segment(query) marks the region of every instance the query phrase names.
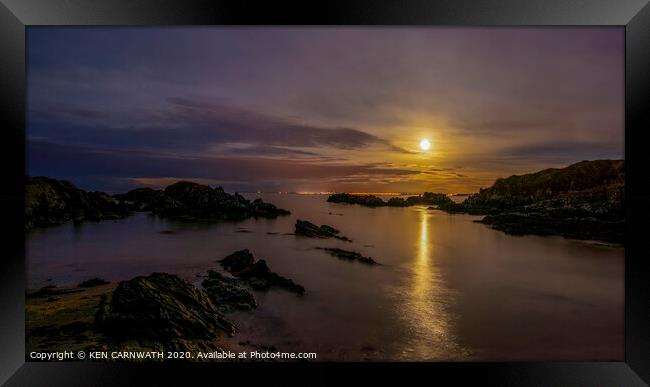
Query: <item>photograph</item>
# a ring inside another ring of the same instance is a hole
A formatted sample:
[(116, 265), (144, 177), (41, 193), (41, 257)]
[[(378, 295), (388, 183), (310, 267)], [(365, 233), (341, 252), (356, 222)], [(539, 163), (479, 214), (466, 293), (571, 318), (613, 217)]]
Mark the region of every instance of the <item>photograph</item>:
[(183, 362), (625, 362), (625, 311), (626, 188), (625, 141), (625, 26), (205, 26), (26, 26), (25, 31), (25, 251), (25, 361)]

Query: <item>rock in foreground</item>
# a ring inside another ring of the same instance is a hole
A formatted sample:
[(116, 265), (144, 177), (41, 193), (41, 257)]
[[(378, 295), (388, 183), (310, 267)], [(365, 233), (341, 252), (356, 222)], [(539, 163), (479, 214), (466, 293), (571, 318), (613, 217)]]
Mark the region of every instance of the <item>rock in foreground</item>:
[(174, 275), (162, 273), (154, 273), (149, 276), (142, 276), (120, 283), (113, 293), (110, 303), (98, 311), (97, 319), (101, 329), (116, 337), (153, 340), (165, 343), (177, 339), (195, 339), (208, 340), (214, 338), (220, 331), (232, 336), (236, 331), (235, 325), (225, 319), (208, 297), (186, 281)]
[(340, 236), (340, 231), (328, 225), (324, 225), (318, 226), (310, 222), (302, 220), (297, 220), (294, 233), (296, 235), (314, 238), (334, 238), (346, 241), (351, 241), (350, 239), (344, 236)]
[(219, 261), (224, 268), (234, 276), (243, 280), (255, 290), (267, 290), (273, 287), (279, 287), (303, 295), (305, 291), (304, 287), (295, 283), (291, 280), (281, 276), (271, 271), (268, 267), (265, 260), (256, 260), (249, 250), (245, 249), (233, 253), (224, 258)]
[(317, 249), (323, 250), (331, 255), (343, 260), (356, 261), (366, 264), (373, 265), (377, 265), (380, 264), (370, 257), (363, 256), (363, 255), (357, 252), (353, 251), (344, 250), (339, 248), (328, 248), (318, 247)]
[(208, 273), (208, 278), (204, 280), (201, 284), (212, 301), (221, 312), (229, 312), (233, 310), (249, 310), (257, 307), (256, 300), (249, 290), (241, 284), (241, 280), (227, 277), (218, 272), (210, 270)]

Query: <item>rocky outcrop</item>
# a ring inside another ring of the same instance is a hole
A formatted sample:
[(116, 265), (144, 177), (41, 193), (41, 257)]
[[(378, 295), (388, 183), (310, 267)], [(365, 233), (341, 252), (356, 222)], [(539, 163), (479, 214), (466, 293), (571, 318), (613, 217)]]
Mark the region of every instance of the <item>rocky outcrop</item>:
[(374, 195), (356, 195), (345, 193), (336, 193), (338, 194), (333, 194), (328, 197), (327, 202), (340, 203), (356, 204), (371, 207), (377, 207), (386, 206), (386, 202), (385, 202), (380, 198)]
[(339, 235), (340, 231), (328, 225), (324, 225), (318, 226), (310, 222), (302, 220), (297, 220), (294, 233), (295, 235), (308, 237), (313, 238), (334, 238), (346, 241), (351, 241), (350, 239), (344, 236)]
[(142, 211), (150, 211), (161, 216), (191, 221), (241, 220), (252, 217), (273, 218), (284, 215), (289, 215), (289, 211), (281, 209), (270, 203), (265, 203), (261, 198), (250, 201), (237, 193), (232, 195), (227, 193), (220, 187), (214, 188), (204, 185), (187, 181), (180, 181), (167, 187), (163, 190), (154, 190), (147, 188), (139, 188), (120, 195), (115, 195), (115, 198), (126, 205), (133, 206)]
[(487, 214), (479, 222), (513, 235), (558, 235), (574, 239), (595, 240), (624, 244), (625, 218), (624, 195), (624, 160), (596, 160), (577, 163), (562, 169), (547, 169), (539, 172), (497, 180), (493, 186), (473, 195), (457, 206), (456, 210)]
[(329, 254), (343, 260), (353, 261), (357, 261), (365, 264), (374, 265), (380, 264), (373, 259), (374, 258), (364, 256), (358, 252), (345, 250), (338, 248), (328, 248), (318, 247), (317, 249), (323, 250)]
[[(483, 208), (487, 211), (494, 212), (535, 204), (555, 204), (571, 205), (574, 200), (580, 203), (592, 203), (604, 200), (603, 194), (609, 189), (623, 189), (625, 181), (624, 160), (596, 160), (594, 161), (583, 161), (564, 168), (552, 168), (533, 173), (512, 176), (499, 179), (489, 188), (481, 189), (479, 193), (468, 197), (463, 203), (466, 207)], [(611, 204), (621, 203), (622, 196), (615, 199)]]
[(624, 240), (625, 217), (624, 198), (625, 177), (623, 160), (584, 161), (562, 168), (552, 168), (529, 174), (517, 175), (499, 179), (489, 188), (481, 189), (479, 193), (471, 195), (461, 203), (456, 203), (445, 194), (426, 192), (422, 195), (405, 198), (391, 198), (388, 202), (384, 202), (378, 197), (371, 195), (334, 194), (327, 199), (331, 202), (357, 204), (372, 207), (392, 206), (403, 207), (414, 205), (426, 205), (433, 210), (441, 210), (452, 213), (463, 213), (475, 215), (486, 215), (479, 222), (501, 231), (515, 235), (559, 235), (569, 238), (597, 240), (622, 244)]
[(224, 318), (210, 299), (189, 283), (175, 275), (163, 273), (154, 273), (148, 276), (142, 276), (121, 282), (113, 292), (110, 302), (99, 309), (96, 319), (101, 330), (113, 337), (124, 339), (131, 338), (140, 340), (147, 339), (165, 343), (178, 339), (189, 340), (193, 339), (210, 340), (221, 332), (232, 336), (236, 331), (235, 325)]
[[(122, 282), (118, 285), (108, 284), (89, 287), (61, 288), (49, 287), (32, 293), (26, 300), (26, 345), (29, 351), (55, 352), (64, 350), (90, 352), (94, 351), (132, 353), (137, 352), (189, 351), (195, 353), (199, 351), (206, 352), (221, 351), (221, 337), (235, 333), (235, 326), (223, 318), (212, 301), (190, 284), (174, 275), (157, 273), (144, 277), (137, 277), (131, 280)], [(124, 358), (128, 361), (166, 361), (167, 356)], [(183, 360), (199, 360), (189, 358)]]
[(71, 221), (79, 222), (84, 221), (97, 221), (111, 219), (119, 219), (128, 215), (130, 211), (116, 202), (106, 193), (97, 191), (93, 192), (88, 192), (78, 188), (68, 181), (54, 179), (46, 177), (27, 177), (25, 189), (25, 204), (26, 228), (41, 227), (59, 224)]
[(146, 187), (144, 188), (137, 188), (127, 192), (128, 193), (113, 195), (113, 198), (119, 202), (131, 208), (136, 211), (152, 211), (158, 208), (162, 208), (166, 206), (172, 206), (173, 204), (170, 197), (166, 196), (163, 190), (158, 190)]
[(206, 279), (201, 284), (204, 289), (211, 300), (217, 307), (221, 311), (225, 313), (235, 310), (248, 310), (256, 308), (257, 304), (255, 299), (251, 292), (243, 285), (241, 280), (227, 277), (218, 272), (210, 270)]
[(71, 182), (43, 177), (27, 177), (25, 209), (26, 219), (26, 228), (49, 226), (72, 221), (78, 222), (86, 220), (97, 221), (122, 218), (136, 211), (152, 212), (160, 216), (190, 221), (200, 221), (241, 220), (253, 217), (273, 218), (291, 213), (259, 198), (251, 201), (236, 193), (232, 195), (227, 193), (220, 187), (215, 188), (187, 181), (180, 181), (167, 187), (163, 191), (150, 188), (137, 188), (126, 193), (110, 196), (103, 192), (89, 192), (76, 188)]
[(369, 207), (406, 207), (416, 205), (426, 205), (439, 207), (452, 206), (454, 203), (446, 194), (426, 192), (424, 194), (416, 196), (410, 196), (405, 199), (400, 197), (393, 197), (385, 201), (374, 195), (361, 195), (342, 193), (333, 194), (328, 197), (328, 202), (339, 203), (344, 203), (361, 205)]
[(273, 287), (279, 287), (298, 294), (304, 294), (305, 290), (304, 287), (295, 283), (291, 280), (281, 276), (271, 271), (268, 267), (265, 260), (256, 260), (249, 250), (245, 249), (232, 253), (219, 261), (224, 268), (234, 276), (244, 281), (255, 290), (267, 290)]

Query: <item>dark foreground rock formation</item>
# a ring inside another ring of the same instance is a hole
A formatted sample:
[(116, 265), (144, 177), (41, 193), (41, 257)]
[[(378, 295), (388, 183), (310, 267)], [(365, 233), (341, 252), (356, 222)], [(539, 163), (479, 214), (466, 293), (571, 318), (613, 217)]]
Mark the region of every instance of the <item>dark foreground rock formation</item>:
[(25, 206), (26, 228), (50, 226), (71, 221), (98, 221), (112, 219), (119, 219), (129, 215), (130, 211), (125, 207), (120, 205), (107, 194), (102, 192), (88, 192), (78, 188), (68, 181), (54, 179), (46, 177), (27, 177), (25, 189)]
[(220, 311), (225, 312), (229, 312), (235, 310), (248, 310), (256, 308), (257, 304), (253, 295), (239, 279), (227, 277), (218, 272), (210, 270), (206, 279), (201, 284), (210, 298)]
[(324, 225), (318, 226), (310, 222), (302, 220), (297, 220), (294, 233), (295, 235), (308, 237), (313, 238), (334, 238), (339, 239), (345, 241), (351, 241), (350, 239), (344, 236), (339, 235), (340, 231), (328, 225)]
[(265, 260), (256, 260), (249, 250), (245, 249), (232, 253), (219, 261), (224, 268), (234, 276), (245, 281), (250, 286), (255, 290), (267, 290), (273, 287), (279, 287), (298, 294), (302, 295), (305, 291), (304, 287), (295, 283), (291, 280), (281, 276), (271, 271), (268, 267)]
[(329, 254), (343, 260), (353, 261), (357, 261), (365, 264), (374, 265), (380, 264), (373, 259), (374, 258), (364, 256), (358, 252), (345, 250), (338, 248), (327, 248), (319, 247), (316, 249), (324, 250)]
[(191, 221), (240, 220), (252, 217), (273, 218), (284, 215), (289, 215), (289, 211), (281, 209), (270, 203), (265, 203), (261, 198), (250, 201), (237, 193), (232, 195), (225, 192), (221, 187), (213, 188), (206, 185), (185, 181), (180, 181), (166, 187), (164, 190), (155, 190), (148, 188), (140, 188), (114, 196), (116, 200), (138, 211), (150, 211), (161, 216)]
[(154, 273), (149, 276), (142, 276), (120, 283), (113, 293), (111, 301), (98, 311), (97, 319), (102, 329), (117, 337), (149, 339), (165, 343), (175, 339), (196, 339), (209, 340), (215, 337), (217, 332), (223, 332), (232, 336), (236, 331), (236, 326), (223, 317), (211, 300), (188, 282), (174, 275), (163, 273)]
[[(236, 326), (224, 318), (218, 306), (211, 299), (188, 282), (174, 275), (162, 273), (155, 273), (149, 276), (141, 276), (117, 284), (100, 284), (90, 287), (68, 289), (51, 287), (30, 293), (26, 300), (26, 344), (29, 351), (96, 351), (133, 353), (139, 351), (149, 352), (172, 351), (221, 351), (222, 337), (234, 335)], [(163, 361), (166, 358), (124, 358), (133, 361)], [(111, 358), (102, 361), (115, 360)]]

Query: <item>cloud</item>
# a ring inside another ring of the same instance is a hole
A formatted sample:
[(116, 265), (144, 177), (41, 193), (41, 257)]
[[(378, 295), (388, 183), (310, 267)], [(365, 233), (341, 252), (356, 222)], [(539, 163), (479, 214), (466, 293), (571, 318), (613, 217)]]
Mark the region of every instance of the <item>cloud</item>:
[(317, 126), (298, 122), (294, 119), (269, 115), (241, 108), (237, 108), (222, 104), (208, 103), (204, 101), (184, 98), (170, 97), (168, 101), (177, 107), (175, 114), (181, 119), (196, 127), (209, 128), (221, 140), (245, 142), (278, 146), (299, 147), (314, 147), (325, 146), (345, 150), (352, 150), (364, 148), (373, 145), (380, 145), (397, 152), (412, 153), (392, 144), (387, 140), (358, 129), (341, 127), (329, 127)]
[(319, 148), (326, 147), (342, 150), (355, 150), (376, 146), (395, 152), (408, 154), (413, 153), (391, 143), (385, 139), (355, 128), (317, 126), (299, 122), (295, 118), (279, 117), (221, 103), (210, 103), (200, 100), (175, 97), (169, 97), (165, 105), (154, 108), (133, 108), (126, 111), (102, 111), (72, 106), (63, 106), (58, 103), (46, 108), (30, 109), (30, 134), (37, 136), (42, 133), (61, 142), (73, 144), (90, 144), (104, 146), (122, 146), (126, 148), (161, 148), (191, 151), (201, 151), (216, 149), (215, 145), (232, 143), (249, 144), (248, 149), (263, 156), (273, 154), (315, 155), (315, 152), (290, 148)]
[(587, 159), (605, 158), (618, 159), (623, 158), (623, 150), (620, 144), (608, 142), (545, 142), (511, 146), (505, 148), (500, 152), (503, 156), (508, 157), (537, 160), (576, 161)]
[(311, 179), (315, 180), (351, 176), (404, 176), (414, 174), (418, 171), (384, 168), (374, 164), (345, 165), (287, 159), (252, 157), (233, 157), (191, 156), (153, 152), (130, 151), (76, 146), (31, 140), (28, 144), (27, 154), (30, 173), (34, 175), (44, 174), (55, 177), (64, 177), (68, 178), (90, 176), (97, 178), (105, 177), (122, 178), (163, 178), (175, 176), (183, 176), (189, 179), (210, 179), (214, 181), (247, 182), (288, 179)]

